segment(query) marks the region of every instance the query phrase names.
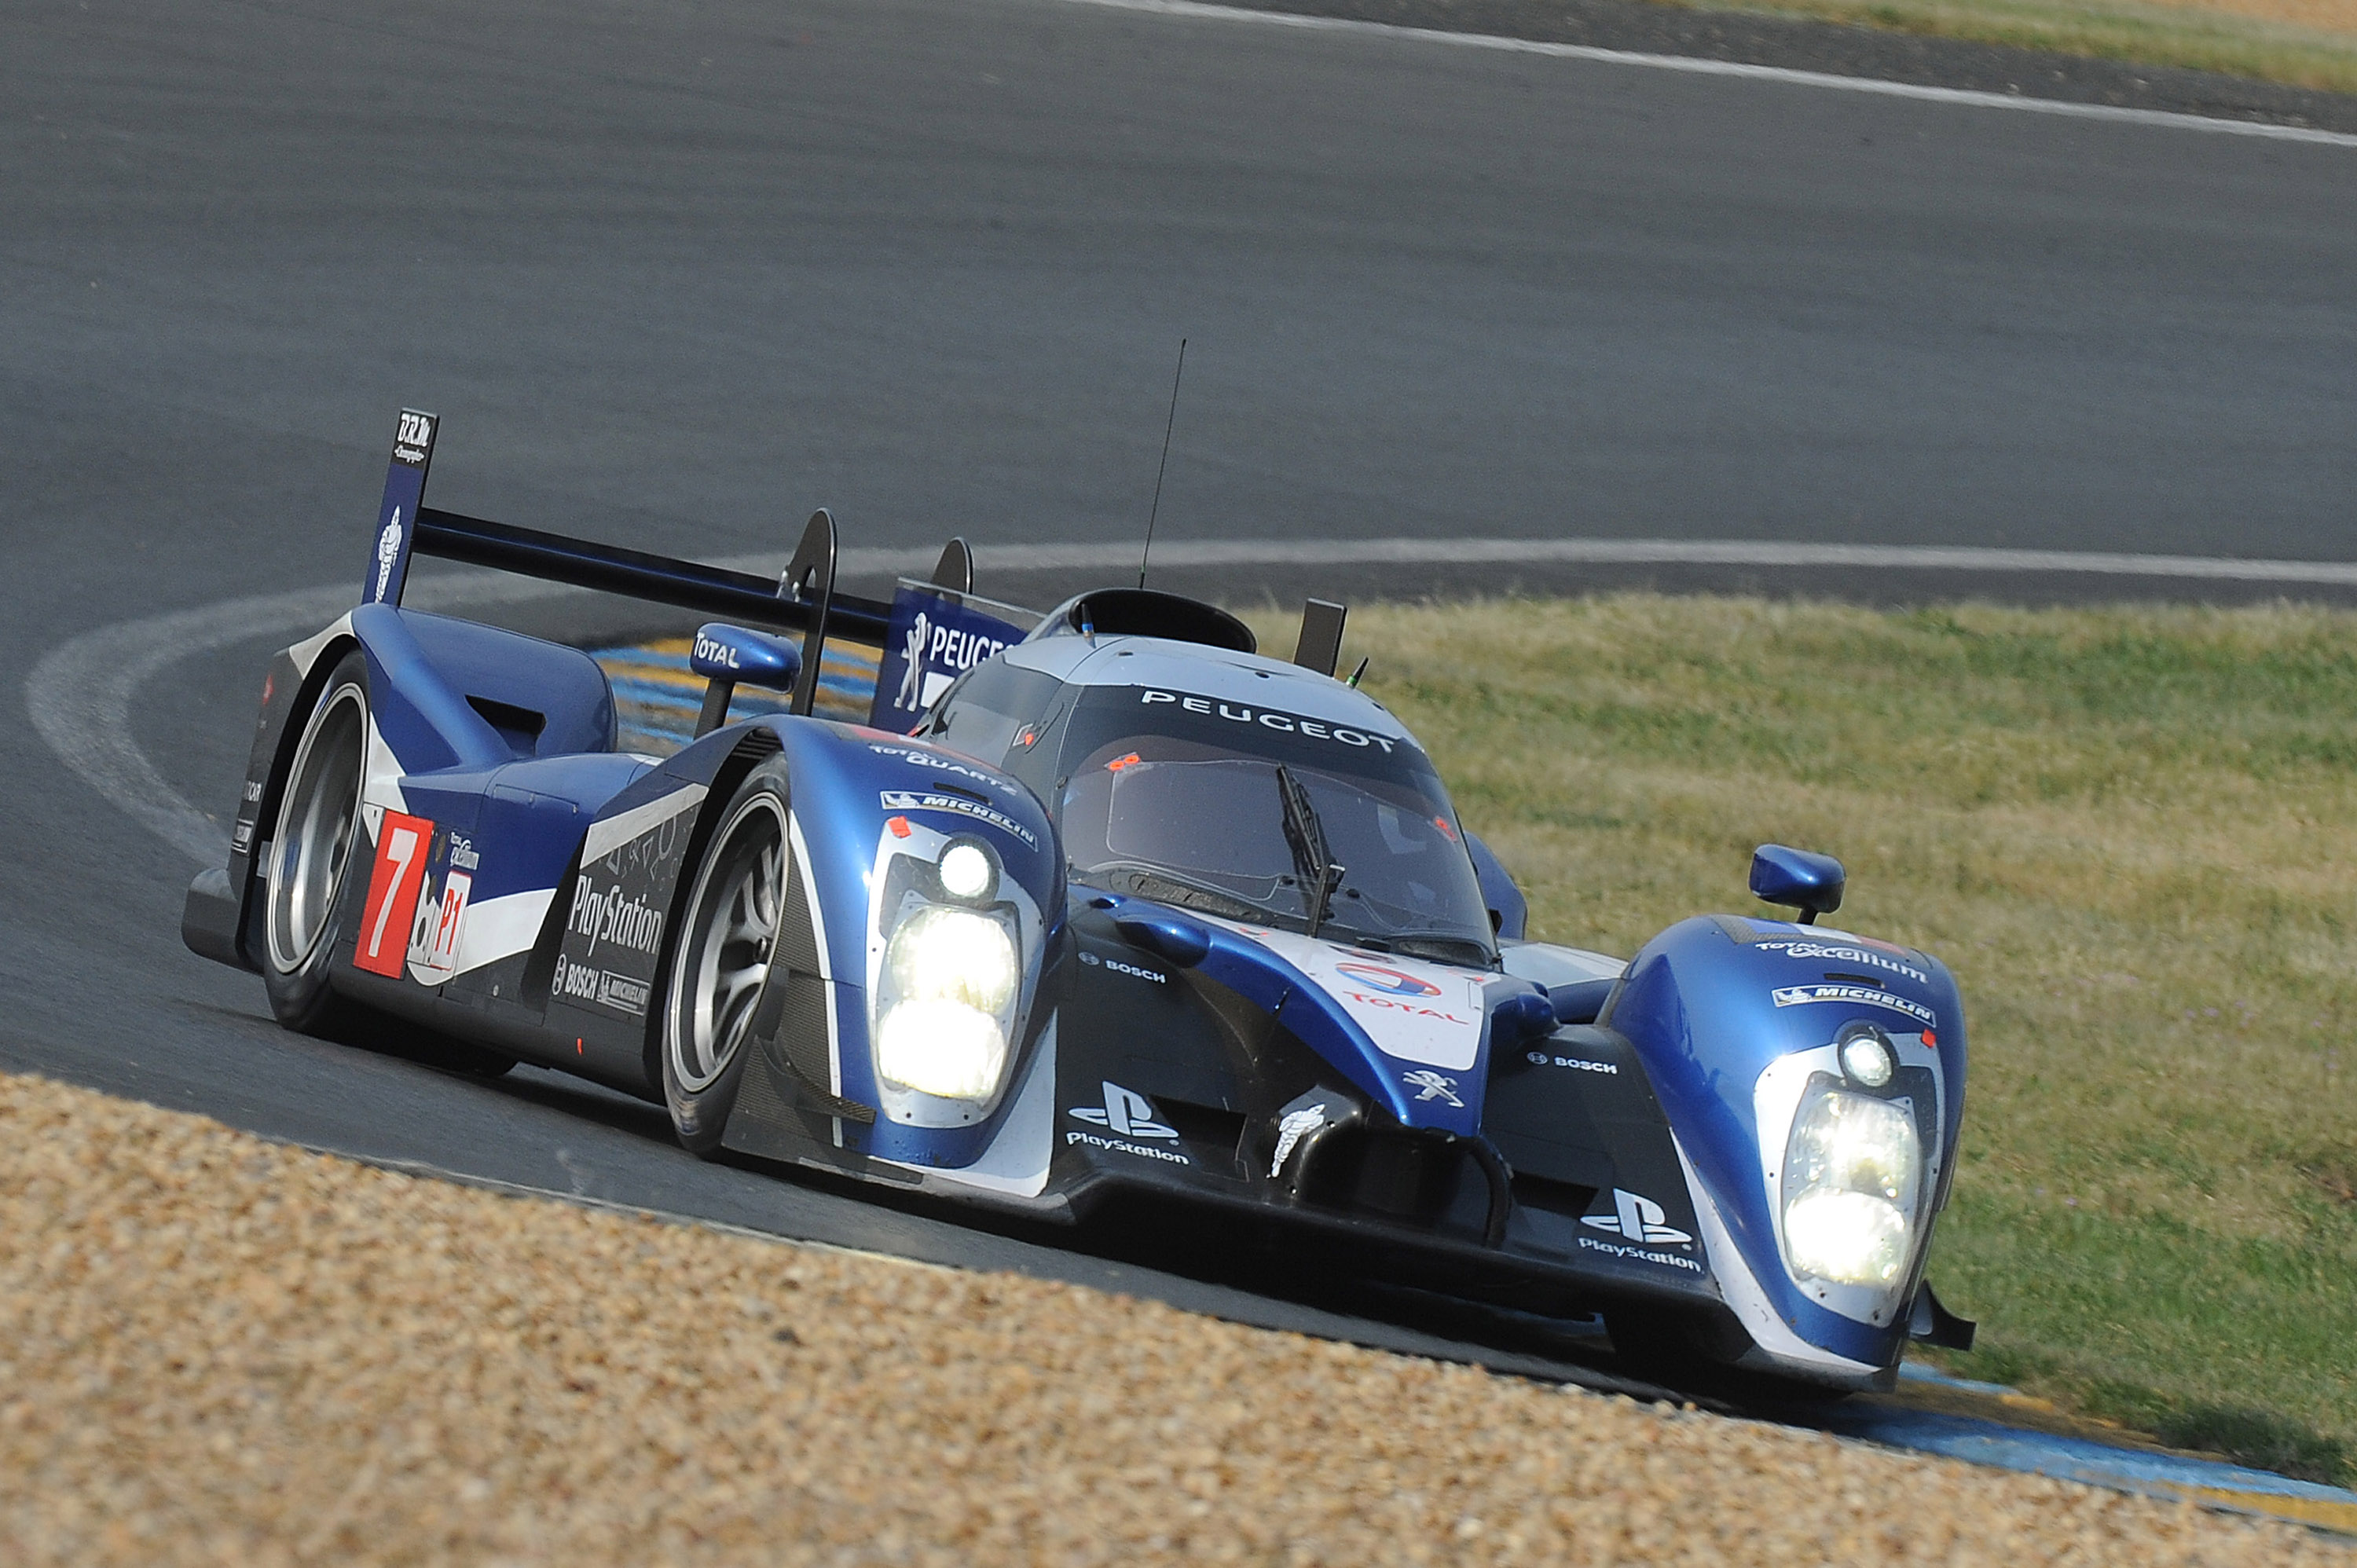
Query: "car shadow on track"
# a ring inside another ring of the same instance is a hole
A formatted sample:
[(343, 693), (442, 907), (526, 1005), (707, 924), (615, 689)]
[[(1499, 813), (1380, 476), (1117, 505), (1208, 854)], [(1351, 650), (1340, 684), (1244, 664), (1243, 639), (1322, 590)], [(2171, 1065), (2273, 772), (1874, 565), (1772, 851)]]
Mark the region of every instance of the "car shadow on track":
[[(329, 1041), (278, 1034), (268, 1018), (233, 1009), (210, 1009), (224, 1024), (289, 1045), (424, 1069), (518, 1107), (528, 1106), (619, 1134), (659, 1164), (618, 1185), (584, 1176), (565, 1149), (549, 1151), (565, 1167), (574, 1197), (648, 1208), (675, 1219), (744, 1226), (759, 1196), (737, 1185), (726, 1213), (695, 1212), (696, 1177), (723, 1169), (807, 1195), (892, 1213), (974, 1238), (997, 1237), (1017, 1245), (978, 1264), (1146, 1295), (1232, 1320), (1306, 1332), (1648, 1400), (1808, 1423), (1808, 1402), (1787, 1391), (1705, 1369), (1636, 1361), (1618, 1354), (1597, 1316), (1559, 1316), (1450, 1294), (1441, 1281), (1409, 1283), (1371, 1275), (1346, 1246), (1310, 1240), (1279, 1220), (1265, 1223), (1151, 1203), (1121, 1203), (1071, 1225), (977, 1209), (950, 1199), (731, 1153), (704, 1163), (679, 1145), (663, 1106), (548, 1069), (517, 1068), (474, 1047), (402, 1025)], [(764, 1218), (748, 1225), (788, 1240), (829, 1240), (823, 1227)], [(973, 1262), (976, 1251), (952, 1239), (924, 1260)], [(668, 1161), (679, 1161), (676, 1181), (662, 1176)], [(671, 1201), (655, 1201), (648, 1186), (662, 1189)]]

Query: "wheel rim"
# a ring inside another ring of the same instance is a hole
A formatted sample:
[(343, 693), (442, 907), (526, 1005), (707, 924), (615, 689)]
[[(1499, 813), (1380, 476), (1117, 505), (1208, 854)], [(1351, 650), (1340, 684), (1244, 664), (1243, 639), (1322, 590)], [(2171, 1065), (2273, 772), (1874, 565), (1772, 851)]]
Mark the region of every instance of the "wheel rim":
[(671, 1069), (681, 1087), (693, 1093), (707, 1088), (726, 1071), (742, 1044), (766, 983), (782, 892), (785, 837), (782, 813), (777, 802), (764, 796), (746, 802), (728, 823), (696, 882), (684, 943), (675, 961), (668, 1034)]
[(305, 732), (290, 778), (268, 868), (267, 946), (272, 965), (283, 974), (299, 970), (311, 959), (328, 926), (350, 857), (359, 813), (367, 699), (357, 682), (336, 689), (315, 714)]

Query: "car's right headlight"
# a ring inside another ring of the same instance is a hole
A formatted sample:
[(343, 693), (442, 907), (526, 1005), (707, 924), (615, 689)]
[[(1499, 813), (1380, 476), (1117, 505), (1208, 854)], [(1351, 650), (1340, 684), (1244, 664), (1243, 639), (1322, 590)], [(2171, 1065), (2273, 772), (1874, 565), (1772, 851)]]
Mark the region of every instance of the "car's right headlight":
[(1782, 1178), (1782, 1230), (1787, 1261), (1794, 1272), (1840, 1284), (1888, 1289), (1900, 1283), (1911, 1260), (1923, 1162), (1917, 1126), (1907, 1104), (1856, 1094), (1822, 1077), (1803, 1094), (1787, 1146)]
[(983, 1101), (996, 1095), (1006, 1063), (1009, 1029), (1020, 977), (1017, 943), (1006, 919), (995, 912), (932, 904), (916, 908), (894, 929), (886, 947), (873, 1058), (878, 1074), (892, 1084), (942, 1099)]

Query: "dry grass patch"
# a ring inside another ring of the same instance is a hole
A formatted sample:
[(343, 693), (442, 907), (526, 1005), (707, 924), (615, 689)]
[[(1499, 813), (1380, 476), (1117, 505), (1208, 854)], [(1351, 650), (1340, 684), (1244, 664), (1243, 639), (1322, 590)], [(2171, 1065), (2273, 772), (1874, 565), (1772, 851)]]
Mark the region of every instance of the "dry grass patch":
[(1932, 1269), (1945, 1294), (1984, 1323), (1984, 1349), (1960, 1365), (2156, 1431), (2320, 1479), (2357, 1480), (2357, 1205), (2342, 1200), (2357, 1121), (2357, 615), (2310, 608), (2014, 610), (1972, 605), (1899, 614), (1834, 606), (1634, 596), (1585, 600), (1355, 610), (1347, 660), (1373, 656), (1367, 682), (1432, 748), (1469, 823), (1491, 841), (1532, 893), (1534, 934), (1625, 953), (1672, 919), (1705, 910), (1755, 910), (1743, 885), (1750, 848), (1771, 839), (1840, 854), (1852, 876), (1840, 924), (1939, 952), (1963, 983), (1975, 1053), (1963, 1161)]
[(2357, 6), (2349, 0), (1749, 0), (1730, 8), (1800, 16), (1915, 33), (2147, 64), (2217, 71), (2329, 91), (2357, 91)]
[(0, 1079), (0, 1559), (17, 1563), (2341, 1563), (2349, 1552), (2305, 1532), (1759, 1425), (1650, 1408), (1209, 1319), (1071, 1287), (801, 1248), (423, 1182), (264, 1143), (198, 1119), (28, 1079)]

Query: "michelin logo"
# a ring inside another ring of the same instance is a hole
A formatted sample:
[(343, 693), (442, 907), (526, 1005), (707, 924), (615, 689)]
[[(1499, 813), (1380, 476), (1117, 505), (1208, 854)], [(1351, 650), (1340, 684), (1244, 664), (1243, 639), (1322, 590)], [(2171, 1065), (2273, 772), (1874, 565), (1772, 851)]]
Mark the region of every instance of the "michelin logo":
[(372, 602), (382, 602), (387, 591), (391, 572), (399, 555), (403, 539), (402, 509), (396, 504), (391, 518), (381, 533), (376, 549), (377, 571), (371, 597)]
[(988, 823), (1032, 848), (1037, 848), (1037, 836), (1028, 829), (1003, 812), (961, 797), (941, 793), (887, 789), (879, 792), (879, 804), (887, 811), (927, 811), (962, 814)]
[(1776, 988), (1770, 993), (1774, 1005), (1780, 1008), (1824, 1002), (1845, 1003), (1880, 1006), (1917, 1019), (1927, 1027), (1937, 1027), (1935, 1012), (1922, 1004), (1871, 986), (1826, 983)]
[(1328, 1119), (1324, 1105), (1312, 1105), (1286, 1114), (1280, 1122), (1275, 1148), (1268, 1174), (1272, 1179), (1279, 1176), (1285, 1164), (1302, 1137), (1321, 1128)]
[(631, 1016), (644, 1016), (651, 988), (645, 982), (560, 959), (555, 978), (555, 990), (560, 996), (589, 1002)]

